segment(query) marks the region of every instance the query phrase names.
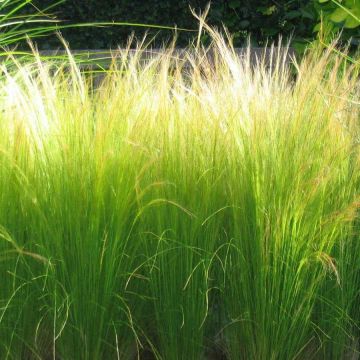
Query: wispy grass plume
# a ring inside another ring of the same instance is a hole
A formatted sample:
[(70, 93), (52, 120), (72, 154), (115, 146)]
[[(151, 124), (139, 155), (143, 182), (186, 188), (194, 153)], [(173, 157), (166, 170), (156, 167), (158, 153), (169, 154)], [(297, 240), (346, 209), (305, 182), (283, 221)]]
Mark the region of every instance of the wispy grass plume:
[(0, 81), (0, 307), (0, 354), (3, 359), (123, 359), (144, 358), (149, 351), (157, 359), (196, 359), (225, 356), (230, 359), (278, 359), (343, 358), (356, 351), (359, 332), (359, 227), (357, 217), (359, 201), (359, 83), (354, 71), (330, 49), (322, 53), (312, 51), (300, 62), (287, 63), (286, 51), (272, 47), (270, 59), (253, 60), (249, 50), (238, 57), (228, 35), (223, 36), (202, 24), (214, 40), (208, 49), (198, 45), (179, 55), (172, 46), (144, 61), (144, 48), (134, 52), (122, 51), (98, 87), (81, 71), (70, 56), (64, 65), (35, 56), (32, 62), (20, 63), (13, 57), (11, 66), (2, 65)]

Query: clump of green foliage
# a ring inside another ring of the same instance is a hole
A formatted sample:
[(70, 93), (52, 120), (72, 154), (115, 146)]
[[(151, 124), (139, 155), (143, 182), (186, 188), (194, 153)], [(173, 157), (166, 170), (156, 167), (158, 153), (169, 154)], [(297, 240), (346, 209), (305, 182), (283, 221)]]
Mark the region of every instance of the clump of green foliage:
[(320, 16), (321, 20), (314, 28), (316, 32), (320, 31), (324, 36), (333, 36), (341, 30), (341, 39), (348, 42), (355, 47), (359, 46), (360, 34), (360, 1), (356, 0), (347, 0), (343, 1), (331, 0), (318, 0), (316, 3), (316, 8)]
[[(281, 1), (259, 0), (230, 0), (212, 2), (207, 22), (213, 26), (220, 27), (224, 24), (233, 35), (235, 46), (244, 46), (250, 34), (254, 46), (264, 46), (268, 40), (277, 41), (280, 35), (284, 38), (292, 36), (297, 43), (305, 39), (309, 40), (314, 37), (313, 29), (318, 19), (318, 14), (314, 6), (315, 0)], [(66, 1), (56, 8), (58, 18), (64, 20), (66, 24), (95, 23), (110, 21), (160, 25), (187, 29), (193, 31), (181, 32), (178, 37), (178, 46), (186, 47), (191, 40), (195, 37), (198, 25), (191, 13), (190, 8), (194, 8), (198, 11), (205, 9), (209, 2), (208, 0), (186, 0), (182, 1), (168, 0), (151, 0), (146, 2), (139, 0), (106, 1), (96, 0), (79, 0), (77, 1)], [(91, 27), (76, 30), (72, 29), (64, 30), (64, 36), (73, 48), (107, 49), (111, 47), (125, 46), (130, 31), (134, 31), (140, 38), (144, 29), (132, 26), (125, 27), (109, 27), (105, 28)], [(150, 35), (157, 34), (156, 41), (156, 46), (160, 46), (165, 41), (169, 39), (169, 32), (149, 29)], [(41, 42), (42, 48), (49, 48), (58, 47), (58, 44), (51, 39), (47, 39)], [(34, 5), (43, 7), (52, 4), (53, 0), (33, 0)], [(204, 35), (203, 42), (209, 40), (208, 36)]]
[(360, 2), (357, 0), (347, 0), (343, 1), (331, 0), (318, 0), (319, 7), (318, 8), (323, 14), (328, 21), (328, 26), (331, 26), (333, 28), (337, 27), (342, 26), (346, 29), (357, 29), (360, 25)]
[(13, 66), (2, 64), (0, 82), (0, 350), (2, 359), (132, 359), (150, 352), (157, 360), (202, 359), (216, 351), (229, 359), (339, 359), (358, 351), (360, 255), (358, 214), (359, 200), (359, 143), (360, 88), (356, 71), (330, 48), (323, 53), (312, 51), (299, 63), (294, 60), (295, 76), (283, 53), (272, 47), (270, 58), (251, 62), (250, 51), (239, 58), (229, 40), (200, 21), (212, 41), (207, 49), (196, 45), (180, 55), (171, 46), (147, 60), (141, 43), (136, 53), (125, 49), (115, 59), (104, 79), (94, 87), (95, 78), (83, 73), (70, 55), (62, 65), (35, 55), (32, 62), (19, 62), (13, 57)]

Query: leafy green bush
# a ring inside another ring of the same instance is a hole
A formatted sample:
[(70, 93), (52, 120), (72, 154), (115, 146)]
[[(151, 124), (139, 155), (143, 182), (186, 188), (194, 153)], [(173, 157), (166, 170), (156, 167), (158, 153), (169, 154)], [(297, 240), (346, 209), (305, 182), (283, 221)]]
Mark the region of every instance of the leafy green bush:
[[(337, 31), (342, 30), (342, 40), (350, 39), (353, 45), (359, 44), (360, 28), (357, 24), (359, 17), (359, 0), (349, 0), (345, 1), (327, 0), (272, 1), (268, 0), (243, 1), (237, 0), (224, 0), (212, 3), (207, 19), (208, 23), (218, 27), (225, 25), (233, 36), (235, 46), (243, 46), (251, 34), (251, 43), (256, 46), (262, 46), (268, 41), (277, 41), (281, 35), (285, 39), (291, 37), (293, 46), (302, 52), (321, 30), (322, 34), (334, 35)], [(196, 36), (197, 20), (191, 15), (190, 7), (198, 12), (205, 9), (208, 1), (204, 0), (177, 1), (169, 0), (165, 1), (153, 0), (144, 2), (139, 0), (129, 1), (125, 0), (103, 2), (99, 0), (83, 1), (75, 1), (67, 0), (55, 7), (53, 0), (34, 0), (28, 3), (34, 5), (33, 9), (43, 8), (47, 6), (54, 8), (51, 12), (56, 13), (59, 19), (63, 20), (63, 34), (72, 47), (77, 49), (86, 48), (94, 49), (116, 47), (120, 45), (125, 46), (129, 33), (134, 32), (141, 38), (146, 30), (151, 36), (157, 34), (156, 42), (152, 44), (158, 46), (173, 37), (171, 32), (159, 29), (148, 29), (135, 26), (97, 26), (71, 27), (70, 24), (103, 22), (128, 23), (148, 25), (159, 25), (184, 29), (178, 32), (178, 46), (185, 46)], [(59, 42), (53, 38), (40, 41), (42, 49), (59, 47)], [(207, 37), (203, 36), (202, 40), (206, 43)], [(26, 14), (32, 7), (26, 7)]]
[(352, 44), (356, 46), (360, 44), (360, 1), (358, 0), (318, 0), (314, 3), (316, 8), (323, 21), (324, 22), (316, 24), (315, 30), (319, 31), (322, 27), (322, 31), (327, 35), (332, 35), (342, 29), (342, 40), (350, 40)]
[[(260, 46), (264, 45), (267, 39), (276, 40), (281, 35), (285, 38), (293, 35), (296, 40), (305, 39), (311, 39), (313, 35), (312, 30), (317, 20), (317, 14), (310, 0), (286, 1), (254, 0), (224, 0), (212, 2), (207, 22), (218, 27), (225, 25), (233, 35), (236, 46), (244, 45), (250, 33), (253, 44)], [(111, 21), (174, 26), (181, 28), (196, 30), (198, 26), (197, 21), (192, 15), (189, 7), (193, 8), (198, 12), (206, 8), (209, 0), (152, 0), (148, 1), (136, 0), (107, 1), (95, 0), (68, 0), (57, 8), (58, 17), (70, 23)], [(130, 32), (135, 31), (140, 37), (144, 31), (134, 27), (108, 27), (106, 28), (93, 28), (70, 30), (64, 30), (63, 33), (72, 48), (103, 48), (116, 47), (120, 44), (124, 45)], [(194, 36), (194, 32), (179, 32), (177, 46), (186, 46), (191, 38), (196, 37), (196, 31)], [(157, 46), (173, 36), (170, 32), (162, 31), (157, 38)], [(34, 3), (43, 6), (52, 2), (51, 0), (34, 0)], [(43, 42), (43, 47), (52, 47), (58, 45), (54, 42), (48, 43)], [(149, 33), (154, 35), (156, 30)]]

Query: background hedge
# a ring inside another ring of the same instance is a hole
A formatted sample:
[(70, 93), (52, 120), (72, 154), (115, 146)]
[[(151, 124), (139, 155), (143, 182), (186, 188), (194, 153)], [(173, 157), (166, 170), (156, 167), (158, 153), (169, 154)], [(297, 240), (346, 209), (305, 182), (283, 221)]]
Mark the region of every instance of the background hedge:
[[(281, 36), (286, 39), (292, 36), (292, 45), (300, 49), (316, 36), (314, 30), (319, 21), (320, 12), (330, 17), (334, 9), (334, 2), (327, 0), (213, 0), (208, 18), (208, 24), (220, 27), (224, 23), (234, 36), (235, 46), (242, 46), (250, 34), (253, 45), (262, 46), (268, 40), (276, 40)], [(196, 30), (198, 25), (197, 20), (191, 15), (190, 6), (198, 12), (205, 8), (209, 0), (64, 0), (66, 1), (50, 11), (68, 24), (76, 23), (108, 21), (163, 25)], [(130, 33), (134, 31), (137, 36), (141, 37), (145, 31), (144, 28), (124, 26), (102, 27), (93, 27), (70, 29), (61, 31), (73, 49), (106, 49), (124, 45)], [(172, 32), (164, 30), (149, 30), (150, 35), (157, 35), (156, 46), (173, 37)], [(197, 32), (180, 32), (178, 40), (178, 46), (185, 46)], [(60, 43), (53, 38), (40, 41), (40, 48), (44, 49), (60, 47)], [(54, 3), (54, 0), (32, 0), (39, 9), (44, 9)], [(345, 31), (343, 36), (346, 40), (350, 36), (359, 35), (359, 28)], [(360, 0), (350, 0), (356, 3)], [(206, 36), (202, 39), (206, 42)]]

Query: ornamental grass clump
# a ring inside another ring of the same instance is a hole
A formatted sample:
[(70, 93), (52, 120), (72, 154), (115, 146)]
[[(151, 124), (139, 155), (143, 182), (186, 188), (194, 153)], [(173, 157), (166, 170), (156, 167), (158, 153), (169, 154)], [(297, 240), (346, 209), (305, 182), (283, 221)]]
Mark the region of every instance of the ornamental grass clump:
[(286, 50), (272, 47), (270, 58), (251, 59), (250, 49), (238, 57), (228, 38), (202, 24), (213, 39), (209, 48), (192, 47), (180, 56), (171, 46), (144, 62), (144, 49), (140, 46), (137, 52), (121, 51), (100, 83), (94, 88), (94, 78), (82, 72), (69, 55), (68, 61), (62, 65), (41, 59), (35, 51), (33, 61), (19, 63), (14, 57), (11, 66), (1, 68), (0, 91), (0, 358), (5, 359), (130, 359), (151, 357), (166, 360), (215, 358), (240, 359), (344, 359), (358, 352), (359, 316), (360, 251), (358, 214), (360, 182), (359, 171), (359, 83), (355, 71), (329, 49), (324, 52), (311, 51), (301, 62), (287, 63)]

